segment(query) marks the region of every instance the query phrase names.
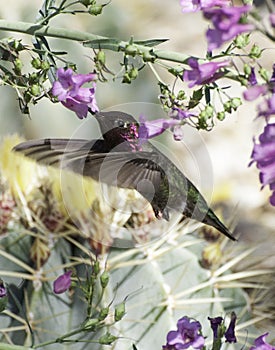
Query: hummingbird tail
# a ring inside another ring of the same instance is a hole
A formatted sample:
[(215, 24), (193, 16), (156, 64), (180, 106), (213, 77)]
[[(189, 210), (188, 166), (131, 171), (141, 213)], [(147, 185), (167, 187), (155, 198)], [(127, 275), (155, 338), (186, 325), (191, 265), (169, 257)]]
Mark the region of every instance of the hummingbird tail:
[(234, 241), (238, 240), (234, 237), (232, 235), (228, 228), (223, 224), (211, 209), (209, 209), (205, 217), (202, 221), (202, 222), (215, 228), (230, 239)]

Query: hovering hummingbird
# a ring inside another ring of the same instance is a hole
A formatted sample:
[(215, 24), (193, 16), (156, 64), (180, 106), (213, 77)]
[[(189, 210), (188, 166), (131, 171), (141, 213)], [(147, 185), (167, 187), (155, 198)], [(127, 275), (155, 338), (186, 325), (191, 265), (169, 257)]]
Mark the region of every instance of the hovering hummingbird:
[(183, 214), (183, 218), (191, 218), (215, 228), (232, 240), (236, 240), (231, 233), (210, 208), (202, 195), (189, 179), (162, 153), (147, 140), (139, 140), (138, 130), (140, 126), (131, 115), (117, 111), (111, 112), (100, 112), (94, 115), (100, 126), (103, 139), (92, 140), (76, 139), (46, 139), (26, 141), (15, 146), (14, 150), (43, 164), (67, 169), (111, 186), (136, 190), (150, 203), (157, 218), (163, 218), (169, 221), (169, 211), (174, 210)]

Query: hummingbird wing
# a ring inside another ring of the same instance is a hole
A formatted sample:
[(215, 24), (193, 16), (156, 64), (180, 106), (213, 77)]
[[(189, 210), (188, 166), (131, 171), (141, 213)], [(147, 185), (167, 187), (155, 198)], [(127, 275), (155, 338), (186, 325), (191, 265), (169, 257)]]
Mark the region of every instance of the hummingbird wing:
[(158, 165), (158, 154), (155, 152), (145, 152), (141, 151), (135, 152), (107, 152), (106, 141), (102, 140), (64, 139), (43, 139), (39, 140), (33, 140), (24, 142), (14, 147), (14, 151), (19, 152), (42, 164), (70, 170), (78, 174), (92, 178), (112, 186), (116, 186), (124, 188), (135, 189), (147, 198), (152, 196), (152, 192), (157, 191), (165, 174), (164, 170)]

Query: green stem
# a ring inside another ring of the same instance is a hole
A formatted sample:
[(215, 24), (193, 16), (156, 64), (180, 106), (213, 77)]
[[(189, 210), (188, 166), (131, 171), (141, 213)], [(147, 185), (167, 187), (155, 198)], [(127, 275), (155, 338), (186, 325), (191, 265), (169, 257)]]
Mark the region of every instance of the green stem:
[[(130, 42), (115, 40), (110, 38), (97, 35), (90, 33), (67, 29), (24, 22), (13, 22), (5, 20), (0, 20), (0, 30), (6, 31), (17, 32), (40, 37), (50, 37), (70, 40), (82, 42), (89, 41), (98, 41), (98, 48), (106, 49), (114, 51), (125, 51)], [(189, 56), (178, 52), (160, 50), (140, 44), (134, 44), (137, 51), (147, 57), (151, 57), (155, 59), (170, 61), (180, 63), (185, 63)]]
[[(66, 342), (66, 338), (68, 338), (72, 336), (80, 333), (84, 331), (83, 330), (82, 328), (78, 328), (56, 339), (52, 340), (42, 343), (38, 344), (33, 346), (32, 349), (35, 349), (46, 346), (47, 345), (63, 343), (65, 340)], [(4, 348), (2, 349), (4, 350)], [(16, 348), (15, 350), (17, 350)], [(29, 348), (28, 350), (30, 350)], [(1, 347), (0, 349), (1, 350)]]
[(4, 343), (0, 343), (0, 350), (31, 350), (31, 348), (23, 346), (17, 345), (8, 344)]

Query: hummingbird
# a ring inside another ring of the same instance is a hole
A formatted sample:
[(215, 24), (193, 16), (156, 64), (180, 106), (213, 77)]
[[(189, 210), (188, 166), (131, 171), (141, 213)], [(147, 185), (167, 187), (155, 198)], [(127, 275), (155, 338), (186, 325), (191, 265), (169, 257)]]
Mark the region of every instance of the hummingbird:
[(237, 240), (220, 220), (209, 206), (203, 196), (195, 186), (181, 171), (176, 165), (146, 139), (140, 140), (138, 132), (141, 125), (129, 114), (117, 111), (99, 112), (94, 115), (101, 129), (102, 139), (90, 140), (78, 139), (48, 138), (23, 142), (15, 146), (13, 150), (33, 159), (42, 164), (67, 169), (105, 184), (138, 191), (151, 205), (156, 218), (169, 220), (170, 212), (175, 211), (182, 214), (182, 219), (190, 218), (213, 227), (232, 240)]

